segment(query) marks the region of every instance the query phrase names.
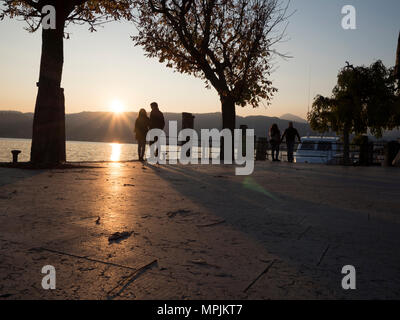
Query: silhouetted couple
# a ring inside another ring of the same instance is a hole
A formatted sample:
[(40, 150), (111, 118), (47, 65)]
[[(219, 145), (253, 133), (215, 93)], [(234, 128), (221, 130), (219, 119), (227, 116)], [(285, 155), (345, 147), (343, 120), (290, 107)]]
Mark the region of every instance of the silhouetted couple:
[[(154, 102), (150, 104), (152, 110), (150, 114), (150, 118), (148, 117), (145, 109), (140, 109), (138, 117), (135, 123), (135, 129), (136, 137), (138, 144), (138, 151), (139, 161), (144, 161), (145, 152), (146, 148), (146, 137), (149, 130), (154, 129), (159, 129), (163, 130), (165, 126), (164, 114), (160, 111), (157, 103)], [(150, 143), (151, 144), (155, 143), (158, 140), (155, 140)], [(158, 149), (156, 155), (156, 157), (158, 153)]]
[(281, 138), (281, 133), (279, 129), (277, 124), (273, 124), (269, 131), (270, 141), (272, 153), (272, 161), (280, 161), (279, 158), (280, 145), (286, 138), (287, 152), (288, 162), (294, 162), (294, 155), (293, 157), (295, 141), (296, 136), (301, 143), (301, 140), (300, 136), (297, 130), (293, 126), (293, 122), (289, 122), (289, 127), (285, 131)]

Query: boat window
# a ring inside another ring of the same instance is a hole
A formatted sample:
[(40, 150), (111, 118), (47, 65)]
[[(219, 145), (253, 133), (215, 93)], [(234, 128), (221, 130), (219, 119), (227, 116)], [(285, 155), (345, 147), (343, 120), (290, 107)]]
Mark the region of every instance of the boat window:
[(323, 141), (318, 143), (318, 147), (317, 150), (320, 151), (331, 151), (332, 149), (332, 143), (330, 142)]
[(302, 142), (300, 150), (314, 150), (315, 148), (315, 142), (309, 141), (305, 141), (303, 142)]

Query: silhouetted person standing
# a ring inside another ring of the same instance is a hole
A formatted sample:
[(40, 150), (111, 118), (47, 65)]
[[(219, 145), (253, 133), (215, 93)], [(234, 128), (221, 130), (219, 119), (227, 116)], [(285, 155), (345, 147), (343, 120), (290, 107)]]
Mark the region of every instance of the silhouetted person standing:
[(145, 109), (140, 109), (138, 117), (135, 123), (135, 128), (136, 138), (138, 142), (138, 149), (139, 161), (144, 161), (145, 150), (146, 146), (146, 137), (150, 127), (150, 120), (147, 115), (147, 113)]
[(165, 122), (163, 113), (159, 110), (158, 104), (156, 102), (152, 102), (154, 103), (151, 103), (151, 108), (152, 110), (150, 116), (150, 129), (159, 129), (163, 130), (165, 126)]
[(277, 124), (273, 124), (270, 129), (269, 131), (270, 141), (272, 153), (272, 160), (275, 161), (281, 161), (277, 158), (279, 158), (279, 152), (281, 140), (281, 134)]
[(285, 131), (282, 137), (282, 142), (286, 137), (288, 163), (289, 162), (293, 162), (294, 160), (294, 155), (293, 157), (294, 150), (295, 140), (296, 136), (301, 143), (301, 139), (299, 134), (297, 130), (293, 126), (293, 122), (289, 122), (289, 126)]
[[(159, 110), (158, 104), (156, 102), (152, 102), (154, 103), (151, 103), (151, 108), (152, 110), (150, 116), (150, 129), (159, 129), (163, 130), (165, 126), (165, 122), (163, 113)], [(150, 143), (151, 144), (155, 144), (153, 143), (157, 142), (157, 137), (155, 140)], [(156, 158), (158, 155), (158, 148), (155, 153)]]

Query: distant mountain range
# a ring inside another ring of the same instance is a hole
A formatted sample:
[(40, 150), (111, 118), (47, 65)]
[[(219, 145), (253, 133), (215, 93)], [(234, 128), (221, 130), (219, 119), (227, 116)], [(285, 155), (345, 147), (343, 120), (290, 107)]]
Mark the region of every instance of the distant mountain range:
[[(69, 114), (66, 115), (66, 132), (67, 140), (72, 141), (111, 142), (130, 143), (134, 141), (134, 123), (137, 117), (137, 113), (126, 113), (122, 115), (116, 115), (112, 113), (104, 112), (81, 112), (83, 113)], [(316, 134), (311, 129), (305, 120), (293, 115), (285, 114), (283, 119), (274, 117), (260, 116), (237, 117), (237, 128), (241, 125), (246, 125), (250, 128), (255, 129), (255, 133), (257, 137), (266, 137), (268, 128), (274, 123), (278, 124), (279, 128), (283, 131), (288, 125), (288, 120), (293, 121), (301, 136)], [(0, 111), (0, 137), (5, 138), (20, 138), (31, 139), (32, 130), (33, 114), (10, 111)], [(194, 114), (195, 118), (195, 129), (199, 132), (200, 129), (210, 129), (214, 128), (221, 129), (222, 126), (221, 113), (207, 113), (205, 114)], [(164, 113), (165, 121), (178, 121), (178, 130), (180, 130), (183, 116), (179, 113)], [(384, 139), (396, 139), (400, 137), (400, 131), (396, 130), (387, 133)], [(166, 131), (168, 135), (168, 125)]]
[(300, 123), (308, 123), (307, 120), (304, 119), (295, 115), (287, 113), (288, 114), (285, 114), (281, 116), (280, 115), (280, 119), (287, 120)]

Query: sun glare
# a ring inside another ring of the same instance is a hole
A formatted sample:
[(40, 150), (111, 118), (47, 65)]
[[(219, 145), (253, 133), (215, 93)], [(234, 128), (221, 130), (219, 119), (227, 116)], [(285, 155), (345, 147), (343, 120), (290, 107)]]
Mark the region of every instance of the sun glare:
[(125, 110), (125, 108), (122, 102), (117, 100), (114, 100), (111, 104), (110, 108), (111, 112), (112, 112), (116, 114), (120, 114), (124, 112)]
[(120, 161), (121, 153), (121, 144), (115, 143), (113, 143), (109, 145), (112, 147), (110, 159), (113, 163), (114, 162)]

